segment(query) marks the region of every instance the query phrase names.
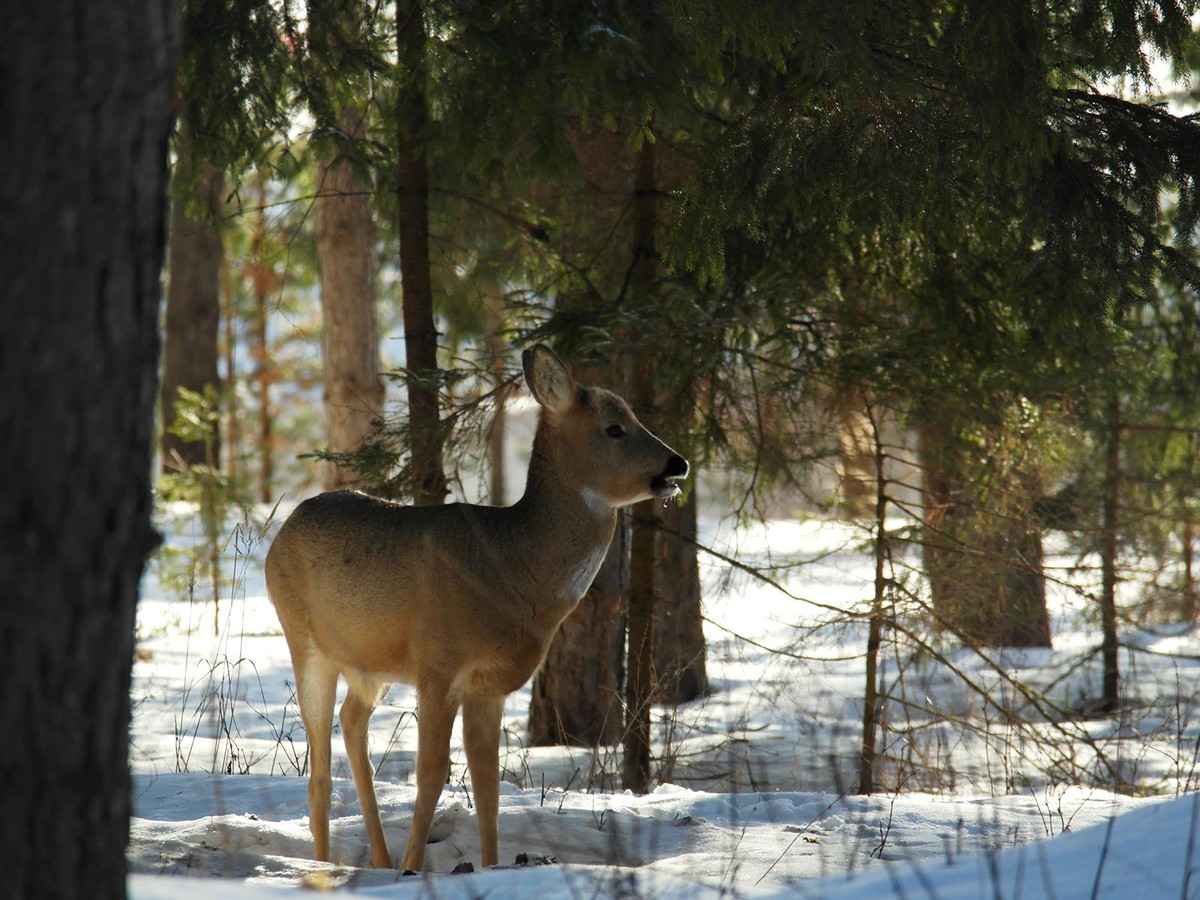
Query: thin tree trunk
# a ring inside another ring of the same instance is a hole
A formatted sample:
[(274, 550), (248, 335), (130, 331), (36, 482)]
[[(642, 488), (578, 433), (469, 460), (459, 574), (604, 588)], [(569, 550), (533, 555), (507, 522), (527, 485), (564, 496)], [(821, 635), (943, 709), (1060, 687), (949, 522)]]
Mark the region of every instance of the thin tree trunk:
[[(336, 454), (355, 450), (372, 433), (384, 403), (375, 289), (375, 228), (366, 184), (345, 158), (322, 159), (319, 168), (316, 241), (321, 290), (325, 392), (324, 396), (327, 449)], [(361, 140), (365, 135), (361, 111), (348, 107), (342, 110), (340, 127), (348, 134)], [(326, 467), (325, 487), (332, 489), (355, 481), (354, 470), (330, 462)]]
[(1116, 606), (1117, 564), (1121, 436), (1121, 412), (1120, 401), (1114, 397), (1109, 403), (1106, 412), (1107, 437), (1105, 459), (1105, 471), (1102, 506), (1102, 528), (1100, 546), (1102, 585), (1100, 598), (1102, 633), (1103, 687), (1101, 711), (1111, 715), (1120, 709), (1118, 640)]
[(507, 411), (506, 407), (507, 391), (501, 388), (497, 390), (495, 411), (487, 436), (488, 480), (489, 478), (488, 501), (491, 505), (500, 506), (507, 505), (507, 478), (505, 454), (506, 450), (505, 431), (507, 423)]
[(508, 388), (504, 381), (504, 350), (505, 342), (501, 335), (504, 322), (504, 299), (498, 287), (494, 292), (489, 291), (487, 298), (489, 317), (489, 336), (487, 340), (489, 355), (489, 367), (498, 385), (495, 395), (495, 412), (487, 434), (487, 450), (489, 481), (488, 502), (495, 506), (507, 506), (507, 476), (505, 460)]
[(877, 419), (868, 419), (873, 436), (874, 450), (873, 480), (875, 487), (874, 522), (876, 532), (874, 543), (874, 592), (871, 615), (868, 624), (862, 734), (860, 751), (858, 793), (866, 795), (875, 792), (878, 760), (877, 740), (881, 706), (878, 688), (878, 660), (885, 620), (885, 604), (888, 585), (886, 565), (889, 551), (886, 527), (887, 497), (884, 463), (885, 456)]
[(266, 186), (265, 177), (260, 176), (257, 184), (258, 210), (251, 239), (248, 268), (254, 305), (254, 316), (250, 333), (250, 357), (254, 365), (253, 388), (258, 400), (258, 424), (255, 442), (259, 466), (258, 477), (258, 494), (261, 502), (268, 503), (272, 500), (273, 466), (273, 414), (270, 395), (273, 374), (267, 326), (270, 294), (278, 287), (276, 274), (266, 258)]
[[(654, 669), (656, 585), (656, 545), (659, 526), (658, 501), (648, 500), (637, 504), (632, 511), (632, 525), (627, 644), (626, 721), (623, 774), (623, 786), (639, 794), (649, 790), (651, 754), (651, 708), (655, 687)], [(655, 237), (657, 211), (654, 144), (647, 139), (638, 152), (633, 204), (633, 268), (629, 286), (636, 304), (646, 304), (657, 273), (657, 256)], [(657, 425), (657, 395), (653, 357), (647, 349), (637, 351), (633, 365), (632, 400), (636, 413), (653, 431)]]
[(426, 30), (422, 4), (417, 0), (402, 3), (397, 10), (398, 48), (401, 74), (397, 107), (398, 137), (398, 213), (408, 396), (413, 500), (419, 505), (443, 503), (448, 491), (442, 455), (443, 433), (440, 419), (437, 354), (438, 334), (435, 327), (429, 248), (428, 179), (426, 146), (428, 115), (426, 96)]
[(259, 482), (259, 496), (262, 503), (271, 503), (273, 488), (273, 412), (271, 404), (270, 391), (272, 379), (268, 330), (268, 296), (265, 279), (256, 277), (254, 281), (255, 307), (255, 319), (253, 355), (256, 363), (256, 384), (259, 402), (258, 442), (260, 459)]
[[(1194, 568), (1195, 564), (1195, 553), (1194, 549), (1195, 531), (1192, 509), (1193, 495), (1189, 489), (1181, 499), (1183, 518), (1180, 534), (1183, 568), (1183, 579), (1181, 603), (1183, 622), (1195, 622), (1200, 611), (1200, 599), (1197, 594), (1197, 587)], [(1194, 435), (1188, 435), (1188, 468), (1194, 467), (1195, 455), (1195, 442)]]
[(167, 471), (207, 463), (207, 452), (203, 441), (185, 441), (170, 432), (181, 388), (201, 394), (207, 386), (218, 386), (218, 328), (220, 305), (220, 271), (222, 252), (219, 219), (222, 209), (224, 176), (201, 160), (190, 132), (191, 123), (181, 119), (177, 129), (177, 155), (171, 181), (170, 239), (168, 262), (161, 404), (163, 468)]
[(6, 896), (117, 898), (125, 896), (130, 793), (128, 743), (135, 607), (146, 555), (157, 541), (150, 520), (161, 269), (164, 247), (166, 156), (178, 25), (174, 3), (145, 0), (123, 4), (17, 4), (8, 8), (0, 51), (9, 82), (0, 105), (0, 170), (0, 277), (5, 297), (0, 310), (0, 511), (0, 580), (5, 596), (0, 608), (0, 727), (9, 738), (0, 745), (0, 780), (4, 795), (0, 842), (4, 850), (3, 890)]
[(237, 331), (238, 319), (232, 275), (228, 262), (223, 260), (221, 270), (222, 315), (224, 338), (223, 352), (226, 380), (228, 387), (225, 412), (225, 433), (226, 471), (235, 483), (242, 479), (242, 435), (240, 419), (241, 413), (237, 390)]
[(1191, 623), (1196, 621), (1200, 605), (1198, 601), (1197, 588), (1194, 569), (1195, 563), (1194, 543), (1195, 539), (1195, 527), (1192, 520), (1190, 510), (1186, 510), (1181, 534), (1183, 569), (1182, 603), (1183, 621)]

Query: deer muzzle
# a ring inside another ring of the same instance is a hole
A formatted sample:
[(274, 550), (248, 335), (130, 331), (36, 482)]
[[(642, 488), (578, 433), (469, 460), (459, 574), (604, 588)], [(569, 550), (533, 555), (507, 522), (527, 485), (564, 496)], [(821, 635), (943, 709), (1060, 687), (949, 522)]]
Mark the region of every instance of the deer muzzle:
[(656, 498), (667, 499), (678, 496), (681, 492), (679, 482), (687, 477), (689, 470), (689, 463), (676, 453), (668, 461), (663, 471), (651, 479), (650, 488)]

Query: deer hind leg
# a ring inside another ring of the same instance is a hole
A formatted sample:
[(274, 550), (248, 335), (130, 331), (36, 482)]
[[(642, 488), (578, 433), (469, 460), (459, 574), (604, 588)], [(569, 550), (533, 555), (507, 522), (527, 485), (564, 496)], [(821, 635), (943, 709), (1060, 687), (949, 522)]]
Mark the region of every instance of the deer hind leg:
[(418, 872), (423, 868), (425, 849), (435, 809), (447, 776), (449, 765), (449, 745), (458, 703), (450, 698), (449, 691), (445, 686), (424, 684), (418, 688), (418, 750), (416, 764), (417, 794), (411, 829), (403, 860), (403, 869)]
[(308, 794), (310, 810), (310, 829), (313, 836), (315, 858), (320, 861), (329, 861), (329, 816), (331, 789), (331, 732), (338, 674), (338, 667), (310, 644), (292, 653), (297, 684), (297, 697), (307, 736), (309, 770)]
[(498, 863), (498, 828), (499, 766), (498, 753), (504, 696), (467, 697), (463, 703), (463, 738), (475, 798), (481, 842), (482, 866), (487, 867)]
[(374, 771), (368, 754), (368, 733), (370, 716), (386, 692), (388, 686), (357, 673), (347, 674), (349, 689), (339, 714), (346, 749), (369, 840), (372, 865), (377, 868), (391, 868), (392, 864), (380, 818), (374, 784)]

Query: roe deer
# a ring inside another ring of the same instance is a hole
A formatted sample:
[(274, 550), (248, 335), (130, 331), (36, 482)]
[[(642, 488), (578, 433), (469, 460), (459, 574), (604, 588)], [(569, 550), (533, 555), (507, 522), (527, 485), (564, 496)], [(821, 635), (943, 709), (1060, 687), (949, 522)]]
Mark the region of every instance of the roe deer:
[(416, 686), (418, 718), (417, 796), (402, 868), (420, 872), (434, 812), (448, 769), (451, 731), (458, 708), (463, 710), (463, 739), (477, 807), (484, 867), (498, 862), (499, 739), (504, 698), (525, 683), (541, 663), (558, 626), (588, 590), (615, 533), (616, 508), (646, 499), (675, 497), (689, 464), (641, 425), (624, 401), (604, 389), (578, 387), (555, 352), (540, 343), (522, 354), (526, 383), (542, 407), (524, 495), (514, 506), (501, 508), (462, 504), (408, 507), (349, 491), (325, 493), (301, 503), (284, 524), (266, 556), (266, 581), (291, 653), (301, 714), (308, 735), (310, 824), (318, 860), (329, 860), (330, 740), (338, 674), (345, 677), (349, 690), (338, 714), (376, 868), (392, 866), (380, 819), (367, 747), (368, 720), (392, 681)]

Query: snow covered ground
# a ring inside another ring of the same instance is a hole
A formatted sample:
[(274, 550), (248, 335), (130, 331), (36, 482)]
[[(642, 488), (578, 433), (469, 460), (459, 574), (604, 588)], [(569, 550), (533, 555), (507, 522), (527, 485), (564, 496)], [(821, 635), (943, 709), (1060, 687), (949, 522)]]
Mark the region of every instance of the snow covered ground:
[[(134, 671), (132, 893), (137, 898), (274, 896), (284, 887), (351, 887), (364, 893), (400, 897), (1057, 897), (1199, 896), (1196, 787), (1200, 708), (1194, 704), (1200, 637), (1181, 626), (1131, 634), (1122, 659), (1129, 710), (1120, 717), (1087, 719), (1059, 713), (1088, 705), (1100, 678), (1088, 603), (1066, 583), (1089, 577), (1063, 568), (1054, 597), (1055, 651), (985, 655), (898, 642), (885, 647), (882, 678), (893, 698), (881, 739), (890, 759), (879, 774), (887, 789), (868, 798), (852, 794), (862, 713), (865, 625), (853, 615), (872, 594), (872, 563), (861, 533), (843, 525), (810, 521), (741, 529), (709, 521), (701, 539), (724, 555), (761, 568), (787, 592), (717, 557), (706, 557), (704, 571), (711, 696), (656, 715), (658, 785), (649, 796), (634, 796), (614, 788), (620, 749), (527, 748), (522, 741), (529, 689), (513, 694), (506, 708), (500, 826), (501, 869), (449, 875), (459, 863), (480, 861), (471, 790), (456, 735), (450, 784), (440, 802), (423, 877), (366, 868), (366, 834), (339, 740), (334, 741), (333, 865), (313, 863), (307, 824), (305, 749), (286, 646), (261, 581), (262, 544), (244, 534), (227, 553), (236, 581), (219, 608), (171, 599), (155, 577), (147, 577), (139, 613), (139, 658)], [(405, 840), (415, 791), (412, 781), (416, 731), (411, 688), (396, 686), (372, 720), (372, 752), (384, 825), (394, 855)]]

